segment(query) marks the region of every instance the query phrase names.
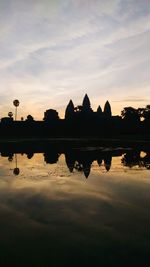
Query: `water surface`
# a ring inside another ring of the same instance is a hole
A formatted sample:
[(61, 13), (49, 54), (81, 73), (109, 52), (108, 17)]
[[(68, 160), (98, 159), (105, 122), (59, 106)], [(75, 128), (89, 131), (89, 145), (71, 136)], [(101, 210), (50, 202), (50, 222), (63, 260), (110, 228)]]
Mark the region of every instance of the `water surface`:
[(136, 151), (131, 148), (89, 147), (82, 147), (60, 151), (54, 147), (40, 153), (34, 153), (34, 151), (20, 152), (5, 150), (1, 152), (0, 164), (0, 266), (78, 266), (138, 266), (149, 266), (150, 234), (150, 155), (149, 151)]

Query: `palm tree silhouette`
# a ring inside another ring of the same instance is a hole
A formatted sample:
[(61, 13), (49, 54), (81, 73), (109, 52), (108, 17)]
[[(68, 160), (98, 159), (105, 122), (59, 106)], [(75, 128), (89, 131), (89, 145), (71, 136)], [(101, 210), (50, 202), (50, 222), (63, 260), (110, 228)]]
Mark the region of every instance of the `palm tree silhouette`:
[(13, 101), (13, 103), (15, 107), (15, 122), (17, 118), (17, 108), (19, 105), (19, 99), (18, 101), (17, 99)]

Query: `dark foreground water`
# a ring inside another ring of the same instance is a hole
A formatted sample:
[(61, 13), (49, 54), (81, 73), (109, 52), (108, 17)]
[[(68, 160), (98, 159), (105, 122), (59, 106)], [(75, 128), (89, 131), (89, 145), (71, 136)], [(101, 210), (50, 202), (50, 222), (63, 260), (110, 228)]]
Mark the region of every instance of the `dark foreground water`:
[(0, 159), (0, 266), (45, 266), (142, 266), (150, 266), (150, 155), (149, 151), (137, 151), (127, 148), (80, 147), (63, 152), (55, 151), (50, 149), (45, 152), (33, 154), (31, 151), (27, 153), (22, 152), (22, 155), (13, 151), (2, 151)]

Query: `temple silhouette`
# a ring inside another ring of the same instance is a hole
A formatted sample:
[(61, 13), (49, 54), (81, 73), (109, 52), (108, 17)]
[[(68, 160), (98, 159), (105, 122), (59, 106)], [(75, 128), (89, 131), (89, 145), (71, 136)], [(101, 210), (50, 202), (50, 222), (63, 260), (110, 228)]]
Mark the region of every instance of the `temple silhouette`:
[(83, 99), (82, 105), (74, 106), (73, 102), (74, 101), (70, 100), (66, 108), (65, 113), (65, 117), (61, 120), (57, 111), (53, 109), (49, 109), (44, 112), (44, 116), (42, 121), (38, 121), (34, 119), (32, 115), (28, 115), (26, 119), (21, 118), (21, 120), (14, 120), (12, 112), (8, 112), (8, 117), (1, 118), (0, 125), (0, 137), (7, 138), (22, 138), (27, 137), (50, 138), (89, 138), (110, 137), (124, 135), (145, 135), (150, 134), (150, 105), (147, 105), (146, 108), (141, 108), (135, 109), (132, 107), (125, 107), (121, 112), (121, 116), (113, 116), (110, 103), (107, 100), (102, 111), (100, 104), (95, 112), (93, 110), (88, 95), (86, 94)]

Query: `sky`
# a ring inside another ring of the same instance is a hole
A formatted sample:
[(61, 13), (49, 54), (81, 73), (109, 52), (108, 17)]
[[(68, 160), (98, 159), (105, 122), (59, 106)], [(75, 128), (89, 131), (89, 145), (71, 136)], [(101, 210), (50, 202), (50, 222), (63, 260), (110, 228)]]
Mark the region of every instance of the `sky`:
[(112, 107), (112, 113), (120, 115), (121, 110), (126, 106), (143, 107), (150, 103), (150, 0), (41, 0), (0, 0), (0, 117), (7, 116), (9, 111), (14, 112), (13, 99), (19, 99), (20, 103), (18, 111), (18, 119), (23, 116), (25, 119), (28, 114), (32, 114), (35, 119), (43, 119), (43, 115), (45, 110), (50, 108), (55, 109), (59, 112), (59, 116), (63, 117), (66, 106), (71, 98), (75, 106), (82, 104), (83, 97), (87, 93), (90, 98), (93, 110), (96, 110), (99, 104), (102, 108), (108, 99)]

